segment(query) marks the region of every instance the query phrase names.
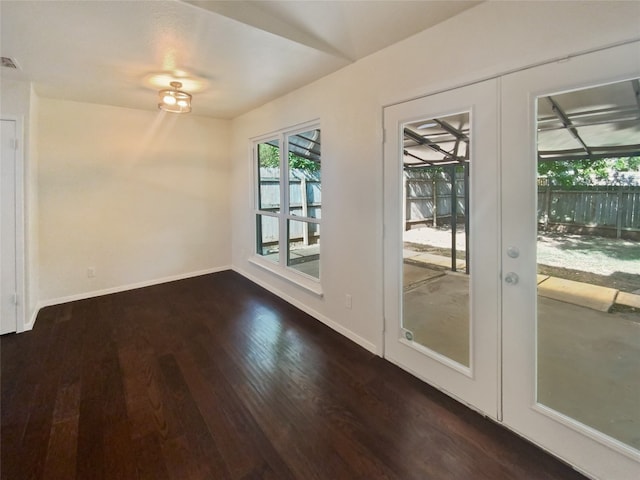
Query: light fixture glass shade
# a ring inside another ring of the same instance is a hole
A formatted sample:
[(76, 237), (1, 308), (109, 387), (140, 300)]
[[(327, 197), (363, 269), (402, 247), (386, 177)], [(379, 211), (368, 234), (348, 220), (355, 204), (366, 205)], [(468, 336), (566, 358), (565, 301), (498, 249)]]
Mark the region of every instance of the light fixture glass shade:
[(158, 107), (162, 110), (174, 113), (189, 113), (191, 110), (191, 95), (178, 89), (182, 87), (182, 83), (173, 81), (175, 82), (170, 82), (172, 89), (164, 89), (159, 92), (159, 100)]

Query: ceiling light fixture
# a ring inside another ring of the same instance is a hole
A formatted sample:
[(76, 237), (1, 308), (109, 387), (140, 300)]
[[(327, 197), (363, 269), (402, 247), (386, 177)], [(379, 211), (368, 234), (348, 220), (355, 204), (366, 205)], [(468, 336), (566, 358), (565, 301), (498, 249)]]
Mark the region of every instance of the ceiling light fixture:
[(192, 97), (189, 93), (179, 90), (182, 86), (182, 82), (173, 81), (169, 83), (173, 89), (164, 89), (159, 91), (159, 101), (158, 105), (159, 109), (169, 112), (176, 113), (189, 113), (191, 110), (191, 101)]

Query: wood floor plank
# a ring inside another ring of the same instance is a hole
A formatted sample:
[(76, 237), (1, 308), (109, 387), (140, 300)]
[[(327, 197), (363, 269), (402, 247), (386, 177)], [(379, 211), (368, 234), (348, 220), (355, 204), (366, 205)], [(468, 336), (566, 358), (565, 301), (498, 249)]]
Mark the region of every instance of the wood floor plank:
[(115, 480), (134, 480), (138, 477), (134, 452), (131, 447), (132, 443), (130, 429), (127, 420), (107, 424), (103, 435), (104, 453), (104, 470), (106, 479)]
[(79, 419), (77, 415), (54, 423), (52, 426), (51, 431), (42, 478), (48, 479), (61, 478), (67, 478), (72, 479), (76, 477), (76, 460), (78, 429), (78, 423)]
[(137, 438), (133, 440), (133, 447), (132, 449), (135, 454), (135, 460), (138, 480), (166, 480), (171, 478), (168, 472), (164, 460), (160, 440), (158, 435), (153, 432), (145, 436)]
[(208, 474), (209, 478), (227, 479), (231, 477), (223, 460), (215, 440), (212, 436), (185, 382), (181, 371), (173, 355), (164, 355), (159, 358), (160, 368), (163, 374), (167, 386), (173, 397), (172, 408), (180, 412), (180, 418), (185, 436), (191, 447), (191, 451), (196, 460)]
[(65, 357), (69, 326), (61, 323), (55, 323), (50, 336), (50, 343), (43, 353), (44, 360), (43, 365), (47, 366), (47, 374), (38, 377), (35, 392), (29, 407), (29, 418), (21, 444), (20, 453), (20, 460), (26, 472), (27, 478), (37, 478), (41, 477), (45, 465), (56, 403)]
[(483, 480), (519, 479), (578, 480), (584, 477), (536, 447), (350, 341), (235, 272), (219, 273), (42, 309), (33, 332), (0, 337), (1, 377), (0, 478), (8, 480), (37, 479), (102, 479), (135, 480), (250, 479)]
[(185, 379), (209, 429), (218, 444), (231, 478), (244, 478), (257, 471), (269, 471), (282, 480), (291, 480), (295, 478), (281, 457), (255, 421), (240, 399), (235, 393), (218, 370), (212, 375), (206, 374), (194, 367), (195, 362), (187, 356), (179, 354), (180, 364), (184, 366)]
[[(248, 384), (236, 384), (243, 398), (256, 400), (265, 397), (262, 404), (253, 404), (249, 407), (256, 409), (256, 416), (260, 418), (288, 418), (285, 424), (281, 419), (275, 426), (264, 426), (276, 430), (286, 424), (288, 432), (295, 431), (294, 438), (313, 439), (312, 449), (318, 439), (334, 446), (329, 461), (339, 469), (344, 469), (343, 463), (348, 466), (348, 470), (337, 470), (334, 475), (352, 478), (397, 478), (388, 468), (367, 450), (364, 444), (351, 441), (353, 431), (361, 427), (357, 420), (356, 409), (352, 410), (336, 400), (340, 395), (342, 387), (332, 389), (330, 384), (343, 385), (349, 381), (331, 362), (324, 358), (314, 360), (324, 363), (324, 372), (320, 373), (309, 367), (315, 361), (308, 355), (304, 355), (298, 343), (290, 344), (284, 348), (264, 339), (272, 337), (272, 332), (265, 331), (260, 334), (256, 328), (250, 328), (243, 343), (252, 353), (253, 360), (242, 373), (235, 373), (232, 377), (252, 379)], [(274, 382), (270, 372), (279, 369), (286, 370), (288, 380), (283, 389), (280, 382)], [(323, 423), (319, 425), (309, 425), (308, 418), (323, 418)], [(306, 450), (299, 453), (302, 459), (311, 453)], [(314, 474), (300, 471), (298, 477)], [(339, 457), (333, 456), (334, 450)]]

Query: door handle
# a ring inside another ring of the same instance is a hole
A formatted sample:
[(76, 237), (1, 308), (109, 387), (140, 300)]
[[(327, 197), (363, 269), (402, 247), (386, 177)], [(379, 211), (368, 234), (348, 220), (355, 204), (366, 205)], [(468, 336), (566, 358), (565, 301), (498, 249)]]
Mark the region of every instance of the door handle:
[(511, 258), (518, 258), (520, 254), (518, 247), (513, 246), (509, 246), (507, 249), (507, 255)]
[(515, 285), (517, 284), (519, 280), (519, 276), (514, 272), (510, 272), (506, 274), (504, 279), (507, 284), (511, 285)]

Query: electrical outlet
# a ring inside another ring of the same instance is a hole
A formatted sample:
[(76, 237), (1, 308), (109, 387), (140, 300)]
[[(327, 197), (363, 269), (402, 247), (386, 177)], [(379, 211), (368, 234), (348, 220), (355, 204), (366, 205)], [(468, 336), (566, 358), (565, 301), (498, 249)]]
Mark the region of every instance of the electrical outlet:
[(96, 270), (95, 267), (88, 267), (87, 270), (87, 277), (90, 278), (95, 278), (96, 274)]
[(350, 294), (346, 294), (345, 297), (345, 306), (347, 309), (351, 309), (352, 307), (352, 295)]

